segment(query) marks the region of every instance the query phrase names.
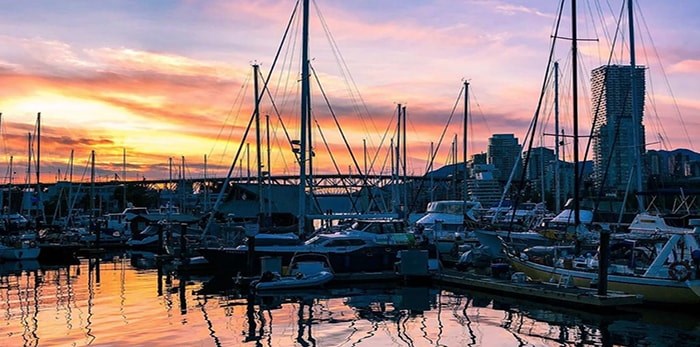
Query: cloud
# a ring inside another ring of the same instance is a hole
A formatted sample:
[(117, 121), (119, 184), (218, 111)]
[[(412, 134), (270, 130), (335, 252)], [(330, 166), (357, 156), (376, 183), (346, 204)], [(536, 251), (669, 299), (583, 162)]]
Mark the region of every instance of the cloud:
[(672, 65), (668, 70), (673, 73), (688, 74), (695, 74), (700, 73), (700, 59), (686, 59)]
[(554, 18), (553, 14), (549, 13), (545, 13), (538, 10), (534, 8), (528, 7), (522, 5), (508, 4), (500, 4), (494, 7), (499, 12), (508, 15), (514, 15), (520, 13), (530, 14), (542, 17), (549, 18)]

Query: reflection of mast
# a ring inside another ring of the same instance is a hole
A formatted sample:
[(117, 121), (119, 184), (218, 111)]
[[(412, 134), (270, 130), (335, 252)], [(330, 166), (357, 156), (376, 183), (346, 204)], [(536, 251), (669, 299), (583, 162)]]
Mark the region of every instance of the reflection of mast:
[(40, 280), (38, 274), (38, 270), (34, 271), (30, 271), (27, 273), (28, 279), (30, 274), (33, 274), (34, 280), (34, 293), (33, 297), (34, 303), (34, 308), (33, 306), (34, 311), (32, 317), (32, 324), (33, 322), (32, 328), (31, 335), (35, 343), (32, 345), (38, 345), (39, 338), (37, 334), (38, 326), (39, 301)]
[(257, 341), (261, 338), (256, 335), (256, 331), (255, 308), (255, 294), (248, 294), (246, 302), (246, 315), (248, 323), (248, 333), (244, 341), (244, 342)]
[[(309, 305), (309, 316), (308, 320), (304, 318), (304, 309), (305, 303), (303, 299), (299, 301), (299, 305), (297, 321), (298, 325), (296, 342), (303, 346), (315, 345), (315, 340), (312, 338), (311, 333), (312, 309), (312, 305)], [(308, 340), (312, 342), (310, 345), (304, 338), (304, 331), (306, 326), (308, 326)]]
[[(87, 302), (88, 308), (87, 310), (88, 314), (86, 320), (86, 334), (88, 338), (87, 345), (90, 345), (95, 340), (96, 336), (93, 335), (91, 326), (92, 324), (93, 308), (94, 290), (93, 269), (94, 266), (92, 257), (88, 261), (88, 298)], [(97, 264), (99, 265), (99, 260), (97, 260)], [(99, 266), (96, 267), (99, 269)]]
[[(120, 299), (120, 312), (122, 319), (125, 324), (129, 324), (128, 323), (125, 313), (125, 302), (126, 298), (125, 293), (126, 262), (126, 258), (123, 253), (120, 259), (120, 295), (119, 293)], [(126, 188), (126, 186), (123, 187)]]
[(178, 290), (179, 294), (180, 306), (180, 311), (181, 315), (185, 315), (187, 314), (187, 310), (186, 295), (185, 296), (187, 277), (182, 274), (181, 273), (179, 280)]
[(213, 324), (205, 308), (207, 303), (207, 295), (203, 295), (200, 297), (202, 297), (204, 301), (202, 302), (198, 302), (200, 308), (202, 313), (202, 316), (205, 322), (206, 322), (207, 328), (209, 332), (209, 336), (211, 336), (214, 341), (214, 344), (218, 347), (222, 346), (220, 341), (213, 328)]

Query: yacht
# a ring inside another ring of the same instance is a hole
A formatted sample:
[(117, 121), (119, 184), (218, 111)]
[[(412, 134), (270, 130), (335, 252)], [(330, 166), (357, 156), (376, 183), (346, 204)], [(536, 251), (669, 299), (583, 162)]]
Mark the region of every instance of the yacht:
[(482, 209), (482, 205), (478, 202), (473, 201), (453, 200), (441, 200), (439, 201), (433, 201), (428, 204), (425, 214), (415, 222), (416, 229), (416, 233), (429, 242), (435, 245), (439, 254), (444, 255), (450, 254), (455, 255), (460, 245), (466, 241), (473, 238), (469, 230), (478, 223), (479, 217), (479, 213)]
[[(349, 228), (339, 231), (328, 233), (320, 233), (300, 244), (290, 244), (286, 242), (280, 244), (255, 246), (252, 254), (253, 264), (251, 264), (254, 274), (260, 273), (260, 258), (265, 257), (280, 257), (282, 264), (288, 264), (296, 253), (315, 253), (327, 256), (335, 273), (362, 272), (372, 272), (393, 270), (395, 265), (398, 260), (397, 255), (400, 250), (415, 247), (416, 242), (413, 234), (406, 232), (403, 220), (391, 219), (385, 219), (357, 220)], [(220, 247), (200, 248), (199, 253), (221, 274), (233, 275), (246, 272), (248, 268), (249, 250), (246, 244), (235, 247)]]

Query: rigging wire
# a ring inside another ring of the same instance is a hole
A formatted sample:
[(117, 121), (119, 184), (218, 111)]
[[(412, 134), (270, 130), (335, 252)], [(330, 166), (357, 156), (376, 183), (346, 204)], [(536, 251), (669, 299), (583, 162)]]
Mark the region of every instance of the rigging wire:
[[(234, 114), (234, 109), (237, 105), (238, 107), (236, 111), (233, 124), (237, 123), (238, 118), (242, 105), (243, 101), (243, 97), (246, 92), (250, 82), (250, 75), (246, 73), (246, 77), (240, 87), (238, 93), (235, 98), (218, 133), (215, 139), (214, 144), (210, 150), (208, 156), (211, 157), (214, 150), (215, 145), (221, 137), (230, 117)], [(220, 157), (219, 163), (223, 162), (223, 158), (225, 155), (227, 146), (229, 141), (226, 140), (224, 150)], [(228, 138), (230, 141), (230, 132)]]
[[(525, 157), (524, 155), (523, 166), (518, 191), (523, 191), (525, 180), (525, 176), (531, 155), (539, 117), (550, 74), (557, 39), (564, 5), (564, 0), (560, 2), (558, 15), (554, 29), (545, 74), (543, 79), (537, 106), (534, 113), (532, 121), (524, 138), (524, 142), (529, 141), (528, 148)], [(515, 168), (520, 159), (519, 155), (510, 176), (510, 177), (501, 197), (498, 208), (499, 209), (508, 191), (508, 186), (515, 171)], [(515, 210), (518, 204), (520, 194), (517, 194), (514, 201), (513, 208)], [(514, 222), (515, 214), (513, 213), (510, 221), (509, 234)]]
[[(362, 121), (361, 123), (366, 133), (368, 133), (366, 121), (368, 118), (372, 128), (372, 132), (376, 133), (378, 129), (374, 122), (374, 118), (370, 116), (370, 113), (354, 78), (351, 73), (346, 61), (341, 53), (338, 45), (329, 29), (329, 27), (315, 0), (312, 0), (313, 3), (320, 21), (330, 45), (340, 71), (342, 75), (348, 92), (353, 102), (352, 104), (353, 108)], [(369, 141), (371, 146), (373, 146), (372, 138), (370, 136)]]
[[(313, 65), (309, 64), (310, 69), (316, 81), (323, 98), (325, 100), (326, 104), (339, 131), (345, 145), (358, 172), (362, 172), (360, 167), (348, 142), (346, 137), (339, 123), (335, 113), (323, 88)], [(328, 144), (318, 121), (314, 118), (320, 135), (325, 145), (331, 159), (337, 171), (338, 175), (342, 175), (341, 171), (336, 163), (335, 158)], [(351, 198), (352, 209), (356, 212), (358, 212), (356, 206), (356, 199)], [(367, 177), (364, 173), (364, 184), (367, 185)], [(348, 193), (351, 197), (348, 187), (344, 185), (344, 187)]]
[[(463, 84), (459, 92), (451, 111), (450, 115), (442, 131), (437, 144), (434, 150), (430, 155), (430, 159), (427, 167), (432, 167), (440, 147), (454, 115), (462, 97), (465, 92)], [(417, 202), (419, 197), (420, 196), (425, 184), (425, 180), (421, 180), (410, 204), (409, 203), (406, 209), (410, 211)], [(426, 171), (423, 176), (427, 175)]]
[[(643, 12), (637, 2), (637, 11), (641, 18), (645, 29), (648, 36), (655, 56), (659, 65), (671, 98), (673, 102), (674, 109), (679, 122), (681, 123), (683, 130), (689, 145), (693, 150), (694, 146), (692, 140), (692, 139), (689, 135), (687, 128), (674, 93), (672, 89), (664, 66), (660, 58), (659, 54), (648, 26)], [(666, 135), (664, 130), (664, 134), (667, 140), (669, 138)]]

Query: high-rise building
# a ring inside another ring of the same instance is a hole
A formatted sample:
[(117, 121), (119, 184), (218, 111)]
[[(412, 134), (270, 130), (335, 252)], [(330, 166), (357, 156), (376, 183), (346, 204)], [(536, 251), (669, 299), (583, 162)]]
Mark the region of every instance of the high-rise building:
[[(591, 79), (592, 99), (592, 110), (595, 121), (594, 126), (593, 143), (594, 176), (596, 188), (602, 188), (606, 190), (625, 190), (631, 180), (631, 187), (635, 187), (635, 179), (636, 173), (632, 172), (637, 160), (642, 160), (645, 149), (645, 135), (643, 122), (645, 88), (644, 75), (644, 67), (636, 66), (634, 74), (635, 84), (632, 92), (632, 67), (628, 65), (611, 65), (598, 67), (592, 71)], [(632, 93), (634, 93), (637, 103), (637, 114), (633, 116), (632, 107)], [(642, 182), (646, 173), (642, 168)]]
[(489, 141), (487, 151), (487, 163), (492, 164), (495, 168), (494, 177), (499, 180), (507, 180), (520, 155), (521, 149), (518, 139), (512, 134), (493, 134)]

